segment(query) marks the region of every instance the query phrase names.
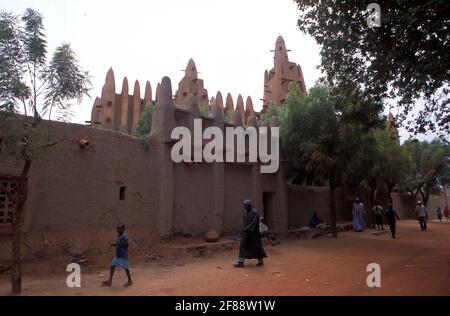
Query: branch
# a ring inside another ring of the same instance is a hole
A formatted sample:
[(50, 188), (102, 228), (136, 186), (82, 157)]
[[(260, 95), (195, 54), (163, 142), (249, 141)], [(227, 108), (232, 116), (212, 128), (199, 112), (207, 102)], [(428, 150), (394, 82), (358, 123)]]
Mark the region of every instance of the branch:
[(36, 97), (40, 97), (44, 91), (39, 91), (41, 92), (37, 92)]
[(24, 113), (26, 117), (27, 115), (27, 109), (25, 101), (25, 100), (22, 96), (21, 100), (23, 104), (24, 108)]
[(46, 148), (54, 146), (64, 141), (66, 139), (64, 138), (62, 139), (61, 139), (52, 143), (51, 143), (44, 145), (38, 147), (40, 148)]
[(36, 91), (38, 94), (39, 95), (44, 91), (40, 91), (40, 89), (44, 87), (48, 80), (48, 78), (45, 78), (45, 79), (39, 87), (38, 87)]

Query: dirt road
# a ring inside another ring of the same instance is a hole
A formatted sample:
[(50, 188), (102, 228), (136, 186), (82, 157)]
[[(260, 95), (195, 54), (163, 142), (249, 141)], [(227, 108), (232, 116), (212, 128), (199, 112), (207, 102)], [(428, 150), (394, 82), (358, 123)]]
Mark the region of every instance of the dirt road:
[[(237, 254), (237, 250), (222, 251), (206, 257), (169, 259), (136, 262), (130, 259), (132, 275), (134, 279), (134, 287), (122, 288), (125, 278), (123, 271), (117, 271), (113, 286), (109, 289), (98, 285), (107, 277), (109, 260), (105, 257), (82, 265), (82, 287), (71, 289), (66, 286), (66, 269), (67, 261), (56, 259), (25, 264), (23, 281), (24, 287), (23, 295), (450, 295), (450, 223), (430, 222), (428, 232), (421, 232), (417, 221), (403, 220), (398, 223), (398, 240), (392, 240), (389, 233), (374, 235), (375, 230), (369, 229), (362, 233), (350, 232), (341, 233), (338, 239), (327, 237), (307, 240), (287, 239), (277, 246), (265, 246), (268, 256), (263, 267), (255, 267), (256, 261), (247, 261), (245, 269), (236, 269), (231, 266)], [(381, 288), (369, 289), (366, 284), (366, 279), (369, 273), (365, 269), (369, 263), (378, 263), (381, 267)], [(9, 295), (9, 276), (4, 272), (0, 277), (0, 295)]]

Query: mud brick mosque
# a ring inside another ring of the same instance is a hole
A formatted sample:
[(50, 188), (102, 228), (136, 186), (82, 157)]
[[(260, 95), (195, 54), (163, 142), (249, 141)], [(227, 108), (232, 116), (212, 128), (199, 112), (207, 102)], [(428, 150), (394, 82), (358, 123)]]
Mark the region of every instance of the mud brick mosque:
[[(39, 249), (54, 244), (82, 249), (93, 246), (105, 234), (110, 235), (117, 222), (123, 222), (134, 239), (162, 238), (175, 235), (202, 236), (211, 228), (223, 235), (239, 233), (241, 226), (243, 200), (250, 198), (258, 212), (265, 217), (269, 225), (277, 234), (284, 235), (290, 229), (305, 226), (309, 217), (315, 210), (323, 220), (329, 220), (328, 188), (291, 185), (286, 182), (282, 155), (278, 172), (271, 174), (260, 173), (260, 163), (240, 162), (216, 162), (174, 163), (171, 158), (172, 139), (171, 132), (176, 126), (184, 126), (193, 131), (193, 119), (201, 119), (203, 129), (213, 125), (223, 130), (228, 126), (253, 126), (268, 109), (269, 104), (282, 105), (287, 96), (289, 82), (297, 82), (301, 92), (307, 93), (301, 66), (290, 61), (284, 40), (280, 35), (275, 43), (273, 68), (264, 72), (262, 111), (255, 112), (251, 98), (238, 95), (235, 102), (229, 92), (224, 99), (220, 91), (211, 98), (202, 80), (198, 76), (197, 68), (192, 58), (188, 62), (183, 76), (174, 94), (171, 80), (167, 77), (162, 78), (154, 93), (148, 81), (142, 95), (139, 82), (135, 81), (133, 95), (128, 94), (128, 78), (123, 78), (121, 92), (117, 93), (113, 69), (108, 70), (100, 98), (96, 98), (93, 105), (90, 124), (86, 125), (48, 121), (43, 123), (55, 138), (63, 140), (52, 152), (33, 164), (29, 176), (29, 189), (23, 226), (27, 249)], [(0, 153), (0, 185), (15, 187), (22, 164)], [(152, 127), (147, 146), (132, 133), (146, 107), (153, 107)], [(338, 221), (351, 219), (352, 197), (345, 187), (336, 191), (336, 208)], [(12, 201), (0, 194), (0, 237), (10, 232), (9, 216), (13, 209)], [(394, 193), (393, 198), (400, 216), (407, 217), (410, 201)], [(272, 118), (268, 127), (277, 125), (276, 119)], [(360, 199), (368, 199), (364, 192), (359, 192)], [(9, 256), (9, 250), (0, 252)]]

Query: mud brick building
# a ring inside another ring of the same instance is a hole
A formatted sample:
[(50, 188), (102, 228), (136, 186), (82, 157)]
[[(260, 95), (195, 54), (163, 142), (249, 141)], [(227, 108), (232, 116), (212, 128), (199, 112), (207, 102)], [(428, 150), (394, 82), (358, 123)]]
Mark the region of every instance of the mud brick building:
[[(254, 112), (252, 99), (238, 95), (235, 104), (229, 92), (224, 99), (220, 91), (210, 100), (192, 59), (188, 62), (184, 76), (174, 94), (171, 80), (164, 76), (153, 95), (151, 84), (147, 82), (142, 95), (138, 81), (134, 83), (133, 95), (128, 95), (128, 78), (123, 79), (120, 93), (116, 93), (116, 84), (112, 68), (107, 73), (101, 95), (94, 100), (90, 125), (71, 124), (51, 121), (42, 122), (54, 139), (61, 142), (41, 159), (33, 163), (29, 176), (29, 191), (23, 225), (28, 250), (55, 244), (64, 247), (68, 244), (73, 248), (85, 249), (110, 238), (112, 228), (119, 222), (124, 222), (135, 240), (182, 235), (201, 236), (211, 228), (223, 235), (239, 233), (241, 226), (243, 200), (251, 198), (257, 211), (264, 216), (272, 229), (283, 236), (290, 229), (307, 225), (307, 220), (315, 210), (323, 220), (329, 220), (328, 190), (324, 187), (305, 187), (286, 184), (282, 157), (279, 170), (272, 174), (260, 173), (260, 163), (242, 162), (206, 163), (174, 163), (171, 158), (171, 149), (174, 143), (170, 136), (174, 127), (185, 126), (192, 132), (194, 119), (201, 119), (203, 129), (213, 125), (223, 130), (229, 126), (253, 126), (270, 103), (281, 104), (287, 95), (287, 82), (297, 81), (302, 92), (306, 90), (300, 66), (289, 61), (283, 38), (279, 37), (276, 42), (273, 70), (264, 74), (264, 106), (261, 112)], [(0, 185), (13, 188), (16, 184), (23, 164), (0, 152)], [(131, 134), (146, 107), (153, 107), (152, 127), (147, 146)], [(351, 219), (352, 196), (342, 188), (336, 192), (337, 220)], [(8, 234), (13, 206), (5, 195), (0, 194), (0, 234)], [(408, 204), (395, 196), (396, 208), (402, 216), (408, 216), (409, 207), (400, 207)], [(10, 256), (3, 248), (8, 243), (0, 242), (0, 253)], [(208, 110), (208, 116), (201, 116), (201, 107)], [(277, 125), (276, 119), (271, 119), (268, 127)]]

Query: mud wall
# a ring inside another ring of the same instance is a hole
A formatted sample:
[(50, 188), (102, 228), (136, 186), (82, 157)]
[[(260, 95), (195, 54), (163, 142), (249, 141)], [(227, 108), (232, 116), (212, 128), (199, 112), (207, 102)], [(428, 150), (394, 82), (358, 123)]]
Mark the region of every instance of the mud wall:
[[(131, 137), (115, 132), (99, 130), (80, 125), (51, 122), (45, 124), (51, 131), (50, 140), (60, 142), (38, 160), (33, 162), (29, 176), (29, 193), (26, 204), (25, 231), (33, 231), (45, 229), (58, 230), (75, 229), (79, 227), (110, 227), (118, 222), (124, 222), (127, 226), (144, 227), (150, 230), (156, 229), (158, 213), (155, 206), (158, 204), (157, 181), (154, 176), (157, 166), (154, 153), (144, 148), (142, 142)], [(22, 162), (9, 159), (3, 155), (0, 159), (0, 174), (20, 174)], [(80, 139), (88, 140), (90, 145), (83, 149), (77, 144)]]
[[(55, 233), (64, 232), (76, 233), (84, 229), (101, 230), (114, 230), (117, 222), (123, 222), (127, 228), (146, 233), (150, 236), (165, 236), (175, 233), (201, 236), (210, 228), (216, 229), (223, 234), (234, 234), (240, 232), (242, 221), (243, 201), (248, 198), (253, 200), (256, 208), (261, 212), (262, 198), (261, 192), (254, 189), (261, 186), (261, 178), (258, 165), (243, 163), (226, 163), (210, 164), (206, 163), (176, 164), (171, 161), (170, 152), (173, 142), (166, 143), (151, 140), (146, 147), (141, 140), (116, 131), (98, 129), (76, 124), (68, 124), (56, 122), (43, 122), (49, 131), (51, 141), (60, 140), (58, 144), (38, 160), (33, 162), (29, 177), (29, 193), (26, 204), (24, 231), (30, 233), (51, 232)], [(0, 159), (0, 175), (20, 175), (22, 163), (2, 155)], [(89, 141), (89, 146), (82, 148), (77, 142), (82, 139)]]
[[(420, 196), (414, 197), (415, 196), (404, 195), (397, 193), (393, 193), (392, 196), (395, 210), (399, 213), (399, 217), (408, 218), (415, 218), (415, 212), (414, 212), (417, 200), (421, 200)], [(436, 210), (439, 205), (442, 211), (443, 211), (445, 207), (450, 201), (450, 194), (447, 194), (447, 200), (445, 196), (441, 191), (441, 195), (430, 195), (428, 200), (427, 207), (428, 216), (433, 219), (437, 218)]]
[(256, 203), (255, 199), (252, 195), (252, 166), (233, 164), (226, 164), (225, 171), (225, 204), (223, 218), (223, 231), (229, 233), (235, 233), (239, 232), (242, 225), (243, 205), (243, 201), (248, 198), (252, 199), (254, 203)]
[[(307, 186), (288, 185), (289, 225), (289, 229), (293, 229), (305, 226), (308, 226), (308, 221), (315, 210), (318, 214), (319, 218), (329, 222), (329, 192), (327, 187)], [(366, 205), (366, 223), (370, 226), (372, 222), (369, 201), (369, 193), (367, 189), (361, 187), (351, 194), (347, 189), (337, 188), (335, 195), (337, 218), (338, 221), (351, 220), (351, 210), (354, 197), (358, 196), (362, 202)], [(400, 218), (406, 219), (416, 217), (414, 211), (418, 197), (397, 193), (392, 193), (393, 206)], [(430, 196), (427, 207), (430, 218), (437, 219), (436, 209), (439, 205), (443, 211), (446, 204), (445, 194)], [(387, 208), (389, 201), (384, 191), (379, 190), (376, 199), (381, 203), (384, 208)], [(450, 201), (450, 195), (447, 195), (447, 201)]]
[(174, 165), (174, 179), (176, 180), (174, 184), (174, 209), (173, 226), (172, 228), (174, 233), (189, 234), (195, 235), (204, 233), (209, 229), (208, 217), (209, 209), (213, 204), (212, 166), (207, 164), (189, 165), (181, 163)]
[[(308, 226), (308, 222), (313, 213), (317, 211), (319, 219), (330, 222), (329, 191), (328, 187), (308, 186), (288, 185), (289, 227), (291, 229)], [(336, 214), (338, 222), (339, 221), (351, 220), (351, 198), (346, 194), (342, 188), (337, 188), (335, 192)]]

